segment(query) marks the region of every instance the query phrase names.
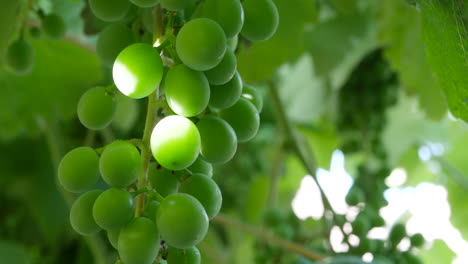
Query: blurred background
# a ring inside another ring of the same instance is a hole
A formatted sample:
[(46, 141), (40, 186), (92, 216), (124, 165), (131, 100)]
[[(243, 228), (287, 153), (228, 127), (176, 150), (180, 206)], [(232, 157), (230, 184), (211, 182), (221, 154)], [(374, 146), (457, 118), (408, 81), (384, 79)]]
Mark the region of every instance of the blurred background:
[[(241, 38), (237, 49), (238, 69), (244, 81), (257, 87), (263, 99), (260, 131), (254, 140), (240, 146), (232, 162), (215, 168), (214, 177), (224, 194), (221, 215), (212, 221), (208, 235), (200, 245), (204, 264), (253, 263), (377, 263), (412, 263), (407, 255), (416, 256), (423, 263), (468, 263), (468, 129), (468, 90), (466, 48), (467, 2), (460, 0), (275, 0), (280, 16), (279, 29), (270, 40), (252, 44)], [(0, 263), (115, 263), (116, 255), (103, 233), (85, 238), (75, 233), (68, 222), (69, 202), (75, 198), (57, 185), (56, 169), (62, 156), (71, 149), (83, 145), (102, 146), (116, 139), (140, 138), (143, 130), (146, 101), (118, 97), (117, 115), (111, 126), (101, 131), (89, 131), (81, 125), (76, 116), (77, 102), (84, 91), (98, 84), (109, 85), (112, 81), (109, 68), (100, 64), (95, 52), (96, 36), (107, 25), (93, 16), (86, 1), (50, 0), (4, 0), (0, 9), (0, 204)], [(6, 49), (17, 36), (25, 17), (28, 39), (35, 50), (35, 65), (31, 73), (23, 76), (16, 75), (3, 66)], [(54, 40), (41, 33), (40, 14), (52, 14), (61, 16), (67, 25), (64, 39)], [(395, 244), (390, 231), (398, 222), (406, 225), (404, 235)], [(417, 247), (411, 236), (419, 232), (427, 242)], [(357, 233), (360, 221), (368, 222), (363, 232)], [(135, 7), (128, 16), (139, 16), (142, 12)], [(370, 218), (384, 222), (374, 225)]]

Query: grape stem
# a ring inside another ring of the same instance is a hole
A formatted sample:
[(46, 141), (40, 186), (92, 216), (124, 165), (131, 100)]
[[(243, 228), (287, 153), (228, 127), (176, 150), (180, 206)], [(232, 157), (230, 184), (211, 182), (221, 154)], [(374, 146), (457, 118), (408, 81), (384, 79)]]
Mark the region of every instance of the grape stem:
[(296, 253), (305, 257), (311, 260), (318, 261), (322, 261), (325, 257), (318, 253), (313, 252), (299, 244), (286, 240), (277, 237), (268, 232), (254, 226), (249, 225), (242, 222), (229, 216), (223, 214), (219, 214), (211, 220), (212, 222), (232, 227), (236, 229), (253, 235), (257, 238), (261, 239), (277, 247), (287, 250), (287, 251)]

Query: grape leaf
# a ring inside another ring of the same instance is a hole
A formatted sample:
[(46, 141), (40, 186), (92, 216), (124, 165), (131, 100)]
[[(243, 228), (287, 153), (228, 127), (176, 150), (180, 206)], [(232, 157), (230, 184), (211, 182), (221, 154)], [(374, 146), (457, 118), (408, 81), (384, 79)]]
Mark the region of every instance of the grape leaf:
[(435, 240), (432, 246), (429, 250), (422, 251), (419, 256), (422, 258), (422, 262), (425, 263), (451, 263), (455, 256), (455, 253), (448, 247), (444, 241), (437, 239), (439, 240)]
[(21, 245), (15, 242), (12, 242), (4, 240), (0, 240), (0, 258), (2, 261), (2, 263), (15, 264), (27, 264), (32, 263), (31, 258), (32, 260), (31, 256), (27, 250)]
[(3, 90), (0, 99), (0, 139), (8, 139), (20, 134), (32, 136), (39, 132), (38, 120), (49, 119), (57, 117), (64, 120), (69, 119), (75, 116), (77, 103), (82, 93), (95, 84), (101, 79), (100, 65), (96, 56), (89, 51), (77, 45), (64, 41), (41, 40), (32, 42), (36, 55), (36, 63), (32, 72), (25, 76), (17, 76), (5, 70), (0, 70), (0, 86)]
[(468, 34), (462, 18), (462, 10), (463, 2), (458, 0), (420, 0), (423, 20), (422, 24), (423, 34), (423, 38), (428, 61), (438, 78), (439, 83), (443, 89), (448, 102), (449, 109), (454, 116), (468, 122), (468, 77), (467, 73), (468, 65)]
[(385, 47), (384, 53), (394, 69), (398, 73), (400, 81), (404, 84), (404, 87), (408, 93), (417, 95), (420, 108), (424, 111), (427, 117), (436, 120), (441, 119), (445, 114), (447, 110), (447, 106), (445, 100), (441, 100), (443, 93), (428, 63), (424, 50), (424, 46), (421, 28), (422, 20), (420, 12), (405, 2), (405, 0), (386, 0), (382, 2), (378, 17), (379, 29), (378, 38), (381, 45)]
[(267, 206), (268, 195), (269, 195), (270, 178), (265, 176), (259, 176), (254, 179), (250, 184), (245, 204), (246, 204), (245, 210), (246, 218), (247, 222), (256, 224), (260, 223), (264, 208), (268, 207)]

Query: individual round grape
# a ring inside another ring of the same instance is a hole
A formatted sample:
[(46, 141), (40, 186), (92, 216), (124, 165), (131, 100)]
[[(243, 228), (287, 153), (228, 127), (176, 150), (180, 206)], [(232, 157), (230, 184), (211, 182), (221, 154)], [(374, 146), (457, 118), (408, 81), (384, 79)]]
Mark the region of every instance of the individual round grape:
[(276, 31), (279, 23), (279, 16), (277, 8), (273, 1), (269, 0), (247, 0), (242, 3), (245, 17), (245, 19), (241, 34), (243, 36), (247, 39), (253, 42), (257, 42), (266, 40), (272, 37)]
[(116, 103), (113, 97), (109, 95), (107, 95), (105, 87), (94, 87), (85, 92), (81, 97), (78, 103), (77, 110), (77, 114), (80, 121), (83, 125), (89, 129), (94, 130), (98, 130), (102, 129), (106, 127), (111, 123), (116, 107)]
[(160, 3), (163, 8), (173, 11), (178, 11), (183, 9), (195, 3), (195, 0), (160, 0)]
[(188, 194), (194, 197), (202, 204), (205, 209), (206, 213), (210, 219), (217, 215), (221, 209), (222, 203), (222, 195), (220, 190), (218, 186), (212, 179), (200, 174), (194, 174), (180, 184), (179, 192)]
[(194, 246), (200, 242), (205, 236), (209, 227), (208, 217), (203, 207), (197, 199), (190, 195), (182, 193), (176, 193), (165, 198), (162, 202), (157, 212), (156, 222), (161, 234), (162, 239), (166, 241), (171, 246), (182, 249), (186, 249)]
[(85, 235), (89, 235), (93, 234), (97, 232), (101, 229), (94, 220), (92, 213), (93, 204), (97, 198), (102, 192), (101, 190), (93, 190), (85, 193), (80, 196), (73, 204), (70, 210), (70, 222), (73, 229), (80, 234)]
[(140, 154), (134, 145), (126, 141), (115, 141), (104, 148), (104, 151), (103, 151), (99, 161), (99, 170), (105, 182), (114, 187), (126, 187), (135, 181), (137, 178), (141, 169), (141, 159)]
[(163, 71), (162, 61), (158, 51), (148, 44), (142, 43), (136, 43), (127, 47), (118, 55), (113, 67), (113, 78), (116, 86), (126, 96), (137, 99), (145, 97), (153, 92), (161, 82)]
[(113, 229), (115, 230), (111, 230), (107, 231), (107, 236), (109, 241), (113, 248), (118, 249), (118, 240), (120, 232), (120, 229)]
[(205, 116), (196, 124), (201, 138), (201, 154), (206, 161), (217, 164), (223, 164), (232, 159), (237, 149), (237, 140), (236, 135), (232, 127), (227, 122), (220, 118), (215, 116)]
[(25, 40), (19, 39), (9, 45), (6, 56), (6, 61), (9, 68), (16, 74), (21, 75), (25, 75), (31, 72), (33, 69), (35, 61), (35, 55), (33, 47)]
[(123, 24), (119, 23), (115, 23), (108, 26), (103, 30), (99, 34), (96, 45), (96, 52), (100, 59), (104, 64), (108, 66), (112, 66), (119, 53), (126, 47), (132, 44), (137, 40), (133, 32), (128, 27)]
[(182, 62), (189, 67), (195, 70), (202, 71), (208, 70), (214, 67), (222, 60), (227, 47), (225, 34), (222, 29), (217, 23), (210, 19), (204, 18), (197, 18), (199, 19), (194, 19), (185, 24), (179, 32), (176, 39), (176, 50), (179, 57)]
[(201, 262), (201, 256), (199, 251), (197, 247), (193, 247), (186, 249), (180, 249), (172, 247), (170, 247), (168, 251), (167, 260), (168, 264), (200, 264)]
[(143, 216), (153, 221), (156, 221), (156, 214), (160, 204), (158, 201), (154, 200), (153, 200), (149, 202), (146, 202), (144, 210), (142, 216)]
[(36, 40), (40, 39), (42, 33), (39, 27), (34, 26), (29, 29), (29, 35), (31, 38)]
[(211, 19), (218, 23), (224, 31), (227, 38), (231, 38), (238, 34), (241, 30), (244, 22), (244, 14), (241, 2), (238, 0), (206, 0), (202, 8), (201, 16)]
[(159, 232), (157, 227), (154, 222), (144, 217), (136, 217), (121, 229), (118, 242), (118, 249), (120, 257), (125, 264), (152, 264), (159, 252), (160, 244)]
[(128, 0), (89, 0), (89, 4), (90, 8), (95, 16), (100, 19), (104, 21), (111, 22), (115, 22), (120, 20), (124, 18), (128, 11), (131, 5)]
[(250, 85), (244, 83), (244, 84), (241, 96), (249, 101), (257, 107), (258, 112), (262, 112), (261, 111), (263, 107), (263, 98), (260, 92), (254, 87)]
[(253, 138), (256, 134), (258, 130), (260, 122), (260, 118), (257, 110), (254, 105), (245, 99), (241, 97), (236, 104), (229, 108), (221, 110), (219, 113), (219, 116), (229, 123), (234, 130), (236, 134), (238, 142), (245, 142)]
[(66, 28), (63, 18), (55, 14), (51, 14), (42, 18), (42, 27), (44, 32), (47, 37), (54, 39), (58, 39), (62, 38), (65, 34)]
[(118, 93), (116, 97), (116, 108), (112, 122), (112, 126), (123, 132), (127, 132), (133, 128), (138, 117), (139, 106), (137, 101), (122, 94)]
[(126, 191), (121, 189), (115, 188), (110, 188), (102, 193), (96, 200), (93, 207), (93, 215), (94, 219), (98, 225), (102, 228), (106, 230), (118, 229), (128, 223), (133, 216), (134, 206), (133, 200), (131, 195)]
[(236, 72), (237, 66), (237, 60), (235, 55), (233, 51), (229, 49), (227, 49), (223, 58), (219, 64), (213, 68), (205, 72), (206, 77), (211, 85), (221, 85), (226, 83), (231, 80)]
[(144, 8), (152, 7), (156, 5), (159, 1), (160, 0), (130, 0), (132, 3), (139, 7)]
[(209, 105), (215, 108), (222, 109), (230, 107), (234, 105), (239, 99), (241, 95), (242, 91), (242, 80), (239, 74), (236, 72), (232, 79), (228, 82), (222, 85), (210, 85), (211, 93)]
[(238, 44), (238, 35), (235, 36), (227, 40), (227, 45), (228, 49), (229, 49), (234, 52), (236, 51)]
[(95, 184), (98, 180), (99, 176), (99, 172), (98, 167), (99, 159), (96, 153), (92, 148), (86, 147), (79, 147), (72, 150), (63, 157), (58, 168), (58, 179), (62, 186), (68, 191), (77, 193), (85, 191)]
[(424, 237), (420, 233), (416, 233), (418, 234), (415, 234), (410, 237), (411, 245), (413, 247), (418, 247), (418, 248), (422, 247), (425, 241)]
[(148, 180), (149, 180), (153, 188), (160, 194), (165, 197), (171, 194), (176, 192), (177, 188), (178, 181), (171, 171), (163, 168), (158, 169), (155, 163), (151, 163), (149, 166), (148, 176)]
[(196, 126), (187, 118), (174, 115), (163, 118), (154, 128), (151, 137), (151, 147), (152, 153), (157, 162), (166, 169), (175, 170), (181, 170), (186, 168), (192, 164), (196, 159), (200, 150), (200, 135)]
[(196, 173), (205, 175), (209, 177), (212, 177), (213, 175), (213, 168), (211, 164), (206, 161), (200, 156), (199, 156), (193, 164), (187, 168), (192, 174), (195, 174)]
[(207, 80), (205, 76), (202, 72), (195, 71), (182, 64), (179, 64), (168, 71), (165, 81), (165, 86), (166, 100), (173, 111), (177, 114), (187, 117), (195, 116), (204, 111), (208, 104), (210, 96), (210, 88)]

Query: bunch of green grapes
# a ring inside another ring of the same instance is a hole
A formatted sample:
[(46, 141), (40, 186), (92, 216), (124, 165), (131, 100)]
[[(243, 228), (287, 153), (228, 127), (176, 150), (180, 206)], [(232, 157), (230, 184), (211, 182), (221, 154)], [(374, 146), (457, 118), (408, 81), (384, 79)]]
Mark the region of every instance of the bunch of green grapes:
[[(116, 122), (116, 116), (121, 120), (136, 120), (125, 115), (126, 110), (119, 106), (117, 92), (121, 93), (130, 100), (148, 98), (148, 115), (143, 139), (117, 140), (102, 148), (79, 147), (66, 154), (60, 164), (58, 173), (59, 181), (66, 190), (81, 194), (71, 207), (70, 218), (73, 229), (82, 235), (90, 235), (102, 230), (106, 231), (111, 245), (118, 250), (120, 260), (125, 264), (149, 264), (155, 261), (166, 261), (170, 264), (200, 264), (201, 259), (197, 244), (204, 239), (209, 227), (209, 221), (221, 211), (222, 196), (219, 186), (213, 179), (213, 164), (220, 165), (229, 162), (236, 153), (239, 142), (247, 142), (256, 136), (260, 123), (259, 113), (262, 107), (262, 98), (255, 87), (244, 83), (237, 69), (237, 60), (234, 52), (239, 34), (251, 41), (262, 41), (272, 37), (278, 25), (278, 12), (272, 0), (208, 0), (204, 1), (186, 0), (89, 0), (90, 9), (97, 18), (111, 23), (98, 34), (96, 52), (103, 65), (111, 67), (113, 84), (91, 88), (82, 95), (77, 108), (78, 118), (85, 127), (92, 130), (100, 130)], [(100, 176), (110, 186), (103, 191), (94, 187)], [(141, 12), (128, 15), (132, 8), (142, 8)], [(154, 23), (159, 22), (160, 27), (156, 30)], [(157, 35), (148, 38), (149, 33)]]

